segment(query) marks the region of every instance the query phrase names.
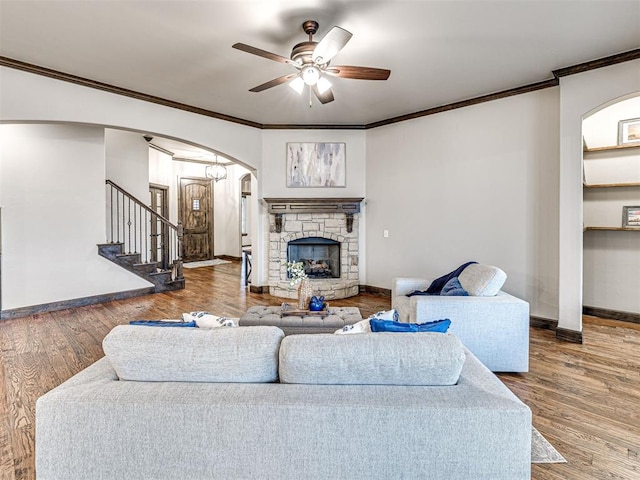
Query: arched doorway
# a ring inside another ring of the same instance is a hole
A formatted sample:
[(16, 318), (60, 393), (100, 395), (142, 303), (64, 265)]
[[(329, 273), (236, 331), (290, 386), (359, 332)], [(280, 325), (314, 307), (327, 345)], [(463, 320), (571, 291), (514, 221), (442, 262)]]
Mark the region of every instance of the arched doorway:
[(640, 91), (600, 106), (585, 116), (582, 123), (584, 187), (583, 192), (583, 216), (584, 228), (583, 251), (583, 310), (585, 314), (635, 321), (640, 321), (640, 298), (637, 294), (640, 288), (640, 222), (638, 218), (640, 210)]

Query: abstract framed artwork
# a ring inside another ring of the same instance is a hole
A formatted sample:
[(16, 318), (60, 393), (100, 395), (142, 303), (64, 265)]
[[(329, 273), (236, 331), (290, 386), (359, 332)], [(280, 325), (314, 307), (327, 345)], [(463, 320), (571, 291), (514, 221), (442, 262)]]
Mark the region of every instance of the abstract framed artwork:
[(640, 118), (633, 118), (635, 119), (620, 120), (618, 126), (618, 145), (635, 144), (640, 143)]
[(324, 188), (346, 187), (346, 148), (345, 143), (292, 143), (287, 143), (286, 154), (286, 186), (291, 188), (306, 187), (326, 187)]

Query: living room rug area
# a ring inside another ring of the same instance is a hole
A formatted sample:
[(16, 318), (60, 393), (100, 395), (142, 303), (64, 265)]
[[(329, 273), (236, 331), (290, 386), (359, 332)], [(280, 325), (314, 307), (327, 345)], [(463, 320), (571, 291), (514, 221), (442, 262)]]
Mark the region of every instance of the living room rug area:
[(539, 433), (535, 427), (532, 427), (531, 463), (566, 463), (566, 459)]
[(228, 260), (216, 259), (212, 259), (210, 260), (199, 261), (184, 263), (183, 266), (185, 268), (196, 268), (209, 266), (213, 266), (223, 264), (232, 263)]

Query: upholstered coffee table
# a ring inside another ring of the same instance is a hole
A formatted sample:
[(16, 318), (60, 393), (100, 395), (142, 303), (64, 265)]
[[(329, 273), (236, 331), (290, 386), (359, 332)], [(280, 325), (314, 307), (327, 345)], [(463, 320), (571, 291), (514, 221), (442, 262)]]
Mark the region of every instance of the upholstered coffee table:
[(255, 306), (250, 308), (239, 320), (239, 326), (248, 326), (269, 325), (276, 326), (282, 329), (286, 335), (306, 333), (333, 333), (338, 329), (350, 324), (356, 323), (362, 319), (359, 309), (356, 307), (328, 307), (326, 315), (316, 314), (315, 311), (313, 315), (287, 314), (281, 315), (282, 310), (282, 306)]

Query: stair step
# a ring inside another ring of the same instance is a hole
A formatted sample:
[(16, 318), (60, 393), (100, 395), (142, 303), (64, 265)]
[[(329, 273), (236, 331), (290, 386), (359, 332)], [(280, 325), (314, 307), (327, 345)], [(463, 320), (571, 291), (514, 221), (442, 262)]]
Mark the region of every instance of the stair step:
[(130, 265), (133, 267), (133, 265), (142, 263), (141, 262), (141, 255), (138, 253), (124, 253), (116, 255), (116, 260)]
[(158, 270), (158, 266), (157, 262), (150, 262), (146, 263), (138, 263), (133, 265), (134, 270), (135, 268), (136, 273), (142, 273), (153, 274), (157, 272)]
[(171, 291), (185, 288), (185, 282), (184, 278), (176, 279), (172, 279), (173, 274), (172, 270), (159, 270), (159, 266), (158, 262), (141, 262), (141, 253), (122, 253), (125, 246), (121, 243), (98, 244), (98, 253), (102, 256), (150, 282), (154, 285), (153, 290), (156, 293), (167, 291)]
[(123, 248), (123, 243), (108, 243), (106, 244), (98, 244), (98, 249), (100, 255), (111, 260), (114, 260), (116, 256), (122, 254)]

